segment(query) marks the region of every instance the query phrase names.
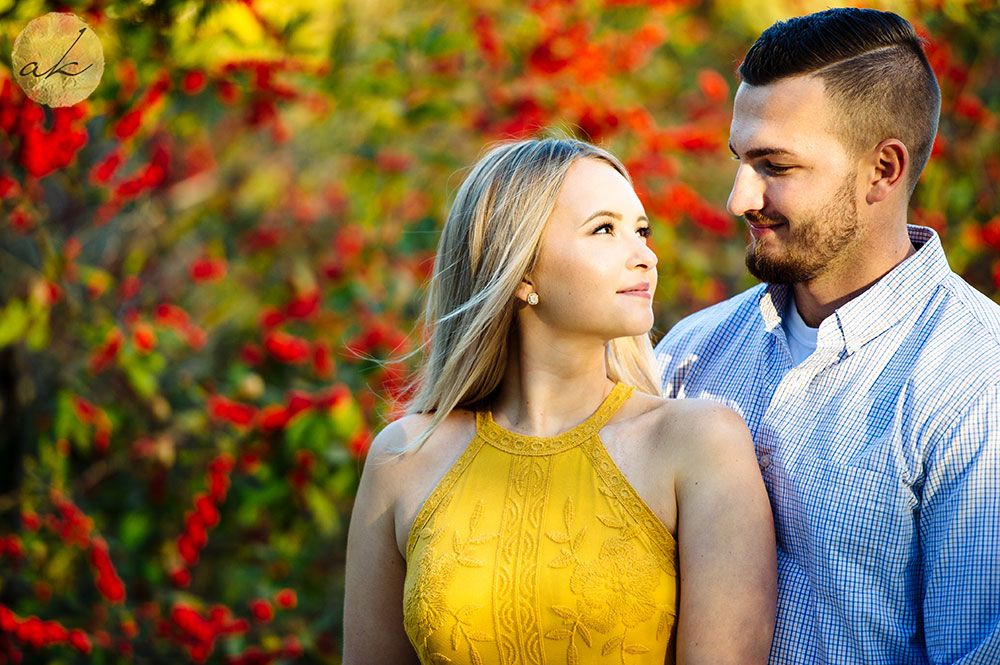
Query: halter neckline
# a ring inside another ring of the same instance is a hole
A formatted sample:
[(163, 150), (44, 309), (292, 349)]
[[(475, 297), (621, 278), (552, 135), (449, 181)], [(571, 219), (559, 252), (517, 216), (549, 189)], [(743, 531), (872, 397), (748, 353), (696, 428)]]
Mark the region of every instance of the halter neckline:
[(477, 412), (477, 433), (493, 446), (505, 451), (524, 455), (551, 455), (573, 447), (592, 437), (602, 428), (633, 392), (634, 388), (618, 382), (591, 416), (570, 429), (555, 435), (546, 437), (522, 434), (511, 431), (496, 423), (490, 410)]

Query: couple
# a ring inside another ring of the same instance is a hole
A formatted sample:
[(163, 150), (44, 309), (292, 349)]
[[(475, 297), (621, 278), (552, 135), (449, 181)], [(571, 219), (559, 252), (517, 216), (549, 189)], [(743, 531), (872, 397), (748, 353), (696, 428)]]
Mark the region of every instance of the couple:
[(475, 166), (458, 192), (440, 243), (428, 301), (429, 351), (409, 414), (376, 437), (365, 468), (349, 533), (345, 611), (345, 663), (956, 663), (1000, 663), (1000, 308), (950, 271), (935, 232), (906, 224), (908, 199), (932, 149), (939, 109), (938, 86), (911, 25), (891, 12), (837, 8), (774, 25), (757, 40), (742, 63), (729, 142), (738, 164), (728, 208), (749, 225), (748, 268), (763, 284), (681, 321), (653, 350), (649, 340), (657, 259), (646, 243), (651, 227), (621, 162), (600, 148), (569, 140), (524, 141), (494, 149)]

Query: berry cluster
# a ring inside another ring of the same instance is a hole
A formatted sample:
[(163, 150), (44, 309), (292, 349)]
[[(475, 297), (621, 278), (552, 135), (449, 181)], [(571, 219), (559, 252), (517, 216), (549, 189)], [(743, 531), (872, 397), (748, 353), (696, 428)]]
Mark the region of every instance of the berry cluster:
[(203, 329), (192, 322), (188, 313), (177, 305), (162, 303), (156, 307), (154, 320), (156, 325), (174, 331), (184, 339), (188, 345), (197, 350), (203, 348), (207, 340), (207, 336)]
[(51, 129), (46, 129), (44, 107), (27, 98), (10, 79), (4, 79), (0, 93), (0, 134), (13, 138), (16, 145), (18, 161), (32, 177), (41, 178), (71, 163), (80, 149), (87, 143), (88, 135), (82, 123), (88, 108), (86, 102), (63, 108), (52, 109), (53, 120)]
[[(35, 511), (24, 511), (21, 516), (22, 523), (28, 531), (35, 532), (43, 528), (56, 535), (66, 546), (89, 552), (89, 561), (95, 574), (95, 584), (102, 596), (113, 604), (124, 604), (126, 596), (125, 586), (111, 559), (106, 541), (99, 536), (93, 535), (94, 521), (85, 515), (76, 505), (58, 493), (53, 493), (52, 499), (56, 512), (46, 515), (44, 519)], [(20, 651), (11, 640), (35, 649), (59, 645), (68, 645), (88, 655), (92, 648), (92, 638), (81, 629), (70, 629), (58, 622), (43, 620), (33, 615), (23, 619), (6, 606), (0, 605), (0, 654), (15, 662), (22, 658)], [(0, 554), (5, 554), (13, 560), (19, 560), (25, 554), (19, 537), (11, 536), (0, 540)], [(35, 591), (40, 598), (51, 596), (51, 591), (46, 583), (38, 583)], [(102, 637), (107, 635), (104, 631), (99, 631)]]
[[(69, 645), (81, 653), (89, 654), (92, 648), (91, 639), (85, 632), (79, 629), (68, 629), (59, 622), (43, 620), (36, 616), (22, 618), (0, 603), (0, 640), (5, 635), (11, 636), (23, 645), (37, 649), (58, 645)], [(22, 657), (20, 650), (8, 642), (5, 646), (5, 653), (0, 650), (0, 654), (10, 657), (13, 662), (19, 662)]]
[(73, 402), (76, 415), (82, 424), (95, 426), (94, 445), (99, 454), (106, 452), (109, 446), (113, 428), (111, 420), (105, 410), (92, 404), (81, 397), (76, 397)]
[(219, 524), (220, 518), (218, 507), (225, 500), (230, 484), (230, 474), (236, 462), (230, 454), (221, 454), (209, 463), (207, 478), (208, 492), (197, 495), (194, 499), (194, 510), (186, 512), (184, 531), (178, 538), (176, 542), (178, 553), (184, 564), (175, 568), (171, 573), (171, 578), (176, 585), (186, 587), (191, 583), (190, 569), (196, 565), (201, 551), (207, 543), (208, 532)]
[(117, 604), (123, 603), (125, 599), (125, 586), (118, 574), (109, 556), (107, 544), (102, 538), (95, 538), (91, 541), (90, 562), (96, 573), (95, 583), (100, 593), (112, 603)]
[(245, 619), (234, 619), (230, 610), (223, 605), (214, 605), (204, 617), (193, 607), (185, 603), (179, 602), (172, 607), (169, 621), (160, 619), (157, 630), (159, 636), (171, 639), (186, 649), (191, 660), (198, 663), (204, 663), (213, 651), (216, 640), (221, 637), (246, 633), (249, 629), (249, 622)]

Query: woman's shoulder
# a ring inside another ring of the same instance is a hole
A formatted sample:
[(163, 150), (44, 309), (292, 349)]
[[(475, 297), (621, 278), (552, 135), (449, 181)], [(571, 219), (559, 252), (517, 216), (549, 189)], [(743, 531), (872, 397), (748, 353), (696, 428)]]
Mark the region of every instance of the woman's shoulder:
[(366, 465), (374, 463), (378, 466), (410, 472), (420, 467), (435, 466), (441, 459), (454, 456), (456, 449), (463, 448), (474, 435), (476, 426), (475, 413), (464, 409), (454, 409), (444, 419), (422, 443), (414, 445), (432, 423), (433, 413), (408, 414), (388, 423), (375, 437), (370, 447), (366, 460)]
[(651, 449), (659, 453), (698, 458), (711, 458), (745, 448), (752, 445), (749, 432), (743, 418), (728, 406), (706, 399), (684, 399), (666, 398), (636, 391), (625, 406), (623, 417), (633, 420), (636, 432), (643, 436)]

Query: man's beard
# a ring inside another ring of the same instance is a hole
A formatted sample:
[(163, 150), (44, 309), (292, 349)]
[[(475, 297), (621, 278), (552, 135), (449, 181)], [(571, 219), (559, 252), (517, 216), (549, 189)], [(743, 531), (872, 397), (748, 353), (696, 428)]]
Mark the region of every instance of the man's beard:
[(847, 247), (853, 242), (858, 230), (857, 204), (854, 195), (854, 177), (850, 177), (836, 193), (832, 201), (811, 218), (801, 219), (793, 226), (786, 217), (776, 214), (770, 216), (755, 212), (746, 212), (743, 217), (750, 222), (769, 224), (784, 223), (787, 234), (783, 251), (768, 251), (768, 240), (755, 238), (747, 248), (745, 262), (750, 273), (763, 282), (778, 284), (792, 284), (813, 281)]

